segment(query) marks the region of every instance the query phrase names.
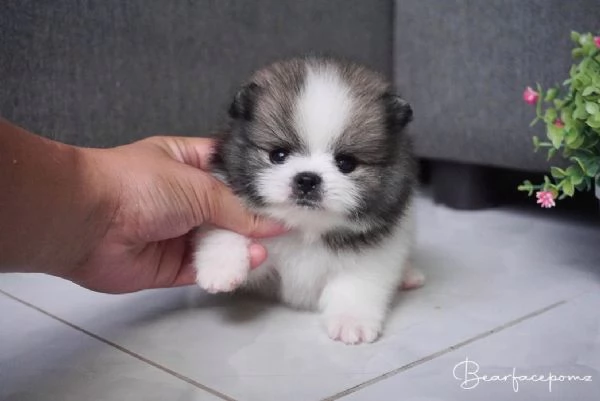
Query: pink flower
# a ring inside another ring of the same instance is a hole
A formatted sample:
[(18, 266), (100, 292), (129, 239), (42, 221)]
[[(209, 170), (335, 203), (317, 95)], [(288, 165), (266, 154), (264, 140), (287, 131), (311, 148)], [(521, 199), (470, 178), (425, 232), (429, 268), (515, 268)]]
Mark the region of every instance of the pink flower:
[(532, 105), (537, 103), (539, 96), (539, 94), (530, 87), (527, 87), (523, 94), (523, 98), (525, 102)]
[(563, 121), (559, 118), (555, 120), (554, 125), (558, 128), (564, 128), (565, 125)]
[(595, 38), (594, 36), (594, 42), (597, 48), (600, 48), (600, 36), (596, 36)]
[(538, 191), (536, 194), (537, 199), (537, 203), (543, 208), (550, 208), (555, 206), (554, 196), (553, 196), (552, 192), (548, 191)]

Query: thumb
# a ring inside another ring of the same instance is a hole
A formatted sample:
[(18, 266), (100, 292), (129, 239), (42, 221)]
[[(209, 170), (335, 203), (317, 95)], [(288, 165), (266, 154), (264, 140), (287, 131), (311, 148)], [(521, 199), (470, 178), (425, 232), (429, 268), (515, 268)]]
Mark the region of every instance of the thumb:
[(202, 170), (206, 171), (210, 169), (210, 161), (216, 141), (205, 138), (198, 138), (157, 136), (146, 139), (164, 150), (173, 159), (193, 168), (195, 179), (192, 179), (189, 187), (195, 194), (196, 204), (192, 206), (197, 226), (206, 222), (250, 237), (267, 237), (279, 235), (287, 231), (280, 224), (258, 217), (247, 210), (229, 188)]
[[(252, 213), (246, 209), (239, 198), (229, 188), (219, 181), (212, 177), (205, 177), (211, 182), (204, 189), (204, 194), (200, 198), (202, 211), (203, 221), (219, 227), (233, 231), (248, 237), (258, 238), (276, 236), (285, 233), (287, 230), (282, 224), (263, 218)], [(197, 190), (202, 190), (199, 186)]]

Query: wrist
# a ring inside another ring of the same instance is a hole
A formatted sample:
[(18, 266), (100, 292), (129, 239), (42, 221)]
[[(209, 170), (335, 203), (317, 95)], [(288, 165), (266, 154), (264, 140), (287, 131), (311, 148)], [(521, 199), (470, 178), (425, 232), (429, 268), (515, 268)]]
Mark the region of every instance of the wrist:
[(108, 231), (116, 213), (120, 191), (115, 182), (111, 180), (110, 173), (111, 169), (104, 157), (109, 150), (75, 147), (70, 147), (69, 151), (72, 152), (74, 181), (72, 191), (71, 203), (72, 217), (70, 226), (72, 230), (71, 235), (74, 246), (65, 248), (69, 252), (60, 263), (49, 266), (47, 270), (42, 272), (65, 278), (76, 276)]
[(30, 133), (0, 118), (0, 218), (0, 271), (41, 272), (61, 276), (81, 263), (101, 238), (110, 218), (112, 203), (110, 192), (100, 178), (99, 170), (94, 151), (62, 144)]

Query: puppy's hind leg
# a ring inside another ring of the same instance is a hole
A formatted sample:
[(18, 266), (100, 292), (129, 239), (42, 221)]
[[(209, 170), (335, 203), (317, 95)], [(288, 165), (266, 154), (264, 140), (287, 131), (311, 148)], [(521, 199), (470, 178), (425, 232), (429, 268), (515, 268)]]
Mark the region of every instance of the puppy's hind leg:
[(413, 263), (409, 260), (407, 260), (404, 267), (401, 284), (400, 285), (400, 290), (411, 290), (419, 288), (423, 286), (425, 282), (426, 278), (422, 271), (414, 267)]

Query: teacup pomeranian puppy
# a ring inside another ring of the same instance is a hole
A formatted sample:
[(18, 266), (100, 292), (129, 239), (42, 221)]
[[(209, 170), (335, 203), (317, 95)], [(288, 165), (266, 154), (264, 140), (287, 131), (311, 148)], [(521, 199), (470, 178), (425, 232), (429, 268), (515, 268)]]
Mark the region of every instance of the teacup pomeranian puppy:
[(256, 72), (235, 96), (229, 111), (229, 127), (220, 138), (213, 162), (215, 175), (225, 181), (253, 212), (281, 221), (290, 229), (285, 235), (262, 241), (268, 251), (268, 259), (263, 265), (251, 271), (249, 261), (249, 239), (234, 232), (212, 228), (198, 233), (194, 261), (199, 286), (212, 293), (243, 289), (273, 296), (291, 306), (321, 311), (328, 336), (351, 345), (374, 341), (380, 335), (390, 302), (399, 287), (412, 288), (420, 286), (424, 279), (421, 273), (410, 268), (408, 260), (413, 239), (413, 195), (417, 179), (417, 167), (405, 128), (412, 118), (411, 106), (397, 95), (382, 76), (362, 66), (329, 58), (307, 57), (277, 62)]

